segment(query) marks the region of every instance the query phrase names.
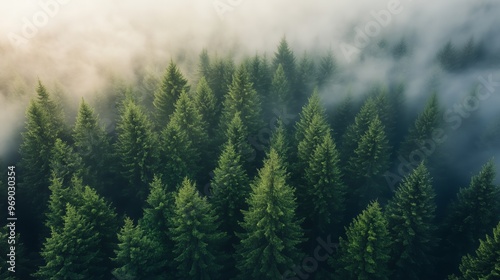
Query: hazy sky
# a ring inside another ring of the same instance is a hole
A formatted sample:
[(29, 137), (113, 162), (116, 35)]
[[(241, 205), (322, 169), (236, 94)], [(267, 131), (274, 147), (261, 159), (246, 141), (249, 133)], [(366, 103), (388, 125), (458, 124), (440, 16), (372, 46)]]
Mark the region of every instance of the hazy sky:
[[(408, 94), (416, 100), (422, 95), (422, 88), (439, 70), (432, 65), (437, 51), (449, 40), (462, 44), (472, 36), (475, 40), (484, 42), (487, 50), (500, 50), (499, 21), (499, 2), (494, 0), (476, 1), (461, 0), (425, 1), (363, 0), (359, 1), (321, 0), (306, 1), (290, 0), (180, 0), (112, 1), (42, 0), (38, 1), (19, 0), (0, 2), (0, 114), (2, 130), (0, 134), (0, 156), (8, 149), (14, 132), (21, 127), (26, 103), (14, 103), (5, 98), (19, 87), (33, 93), (37, 77), (51, 86), (57, 81), (69, 95), (76, 97), (93, 94), (105, 85), (110, 73), (126, 79), (132, 78), (135, 70), (149, 66), (164, 67), (169, 59), (187, 55), (187, 63), (195, 64), (200, 50), (205, 47), (212, 53), (226, 55), (229, 51), (237, 57), (266, 51), (270, 57), (284, 34), (299, 57), (305, 49), (311, 52), (332, 50), (336, 58), (352, 76), (348, 86), (360, 88), (375, 81), (394, 79), (394, 61), (370, 57), (360, 61), (357, 53), (346, 57), (344, 46), (355, 47), (359, 50), (369, 49), (383, 38), (396, 42), (403, 38), (407, 39), (413, 52), (407, 63), (410, 69), (402, 78), (408, 82)], [(479, 75), (498, 74), (498, 70), (485, 67), (450, 78), (441, 73), (444, 83), (441, 94), (446, 106), (451, 106), (467, 94)], [(373, 33), (366, 44), (356, 46), (357, 29)], [(498, 109), (482, 106), (482, 112), (490, 112)]]

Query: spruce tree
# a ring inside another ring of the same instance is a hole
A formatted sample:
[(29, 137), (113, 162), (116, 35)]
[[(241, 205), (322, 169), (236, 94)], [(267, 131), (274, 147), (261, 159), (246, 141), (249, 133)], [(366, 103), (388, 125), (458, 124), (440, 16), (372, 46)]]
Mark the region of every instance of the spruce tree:
[(273, 62), (273, 71), (277, 71), (276, 70), (280, 64), (281, 64), (285, 73), (287, 80), (293, 88), (294, 84), (295, 86), (297, 68), (296, 70), (296, 60), (295, 56), (293, 52), (289, 47), (288, 43), (285, 37), (283, 37), (280, 42), (278, 46), (277, 50), (274, 55)]
[(291, 159), (290, 150), (289, 136), (285, 128), (283, 121), (280, 119), (278, 119), (276, 127), (271, 136), (270, 143), (270, 148), (274, 149), (282, 160), (282, 165), (285, 170), (289, 170), (289, 166), (290, 164), (289, 160)]
[(34, 276), (41, 279), (108, 279), (106, 274), (105, 257), (100, 246), (99, 231), (93, 227), (93, 222), (90, 217), (80, 212), (78, 208), (67, 204), (66, 213), (64, 217), (64, 226), (61, 234), (52, 229), (51, 235), (44, 244), (41, 254), (45, 261), (45, 265), (41, 266), (38, 271)]
[(208, 83), (214, 94), (217, 101), (217, 106), (215, 106), (219, 109), (215, 112), (220, 119), (222, 110), (221, 110), (225, 97), (228, 92), (228, 89), (232, 82), (234, 71), (234, 63), (232, 59), (228, 58), (224, 59), (218, 58), (211, 64), (210, 73), (206, 77)]
[(390, 279), (390, 272), (388, 269), (388, 264), (390, 257), (390, 248), (391, 244), (387, 221), (383, 214), (380, 206), (378, 202), (373, 202), (360, 214), (354, 220), (346, 230), (346, 239), (340, 237), (339, 248), (339, 254), (336, 263), (332, 264), (337, 268), (336, 275), (341, 279)]
[(58, 137), (63, 138), (63, 140), (69, 140), (68, 134), (69, 134), (68, 130), (64, 121), (64, 114), (61, 106), (54, 100), (40, 80), (38, 80), (38, 85), (36, 90), (37, 94), (37, 102), (40, 107), (45, 113), (48, 117), (50, 127), (53, 134)]
[(152, 130), (152, 124), (138, 105), (131, 101), (126, 101), (124, 108), (117, 126), (118, 134), (118, 138), (115, 144), (115, 150), (120, 164), (119, 169), (123, 178), (127, 181), (128, 185), (122, 189), (123, 196), (129, 201), (137, 201), (135, 200), (144, 201), (147, 195), (147, 186), (152, 179), (157, 166), (157, 140)]
[(233, 81), (229, 88), (229, 92), (225, 95), (224, 106), (222, 115), (220, 128), (224, 131), (228, 128), (229, 124), (237, 112), (240, 112), (240, 116), (243, 123), (247, 128), (250, 135), (256, 135), (262, 127), (261, 112), (261, 104), (259, 98), (250, 81), (249, 75), (245, 67), (241, 65), (233, 76)]
[(478, 240), (486, 235), (488, 231), (500, 220), (500, 188), (493, 183), (496, 175), (493, 161), (490, 161), (484, 165), (479, 173), (471, 178), (470, 185), (466, 188), (461, 188), (456, 199), (452, 203), (450, 209), (450, 213), (446, 219), (444, 246), (448, 251), (447, 259), (458, 261), (457, 257), (463, 256), (468, 253), (472, 253), (472, 250), (478, 246)]
[(138, 225), (134, 225), (134, 222), (126, 216), (124, 225), (118, 235), (118, 249), (115, 250), (116, 256), (113, 260), (116, 268), (113, 271), (113, 275), (119, 280), (127, 280), (131, 279), (144, 280), (165, 279), (165, 272), (163, 269), (166, 260), (162, 258), (160, 244), (149, 238), (145, 231)]
[(487, 235), (486, 238), (479, 241), (479, 246), (474, 255), (468, 255), (463, 257), (459, 267), (460, 271), (460, 275), (458, 277), (452, 276), (448, 279), (457, 280), (493, 279), (500, 279), (500, 223), (493, 229), (493, 235)]
[(83, 164), (82, 159), (79, 155), (74, 152), (72, 147), (67, 144), (60, 139), (57, 139), (53, 148), (52, 157), (50, 163), (50, 167), (53, 174), (64, 182), (70, 182), (71, 178), (74, 176), (80, 177), (87, 174)]
[(78, 204), (83, 190), (83, 186), (81, 180), (76, 176), (71, 178), (71, 181), (64, 181), (54, 173), (52, 173), (51, 185), (49, 187), (51, 194), (49, 198), (48, 211), (45, 213), (47, 218), (45, 224), (48, 229), (60, 233), (62, 232), (64, 226), (64, 222), (63, 220), (66, 213), (66, 206), (68, 203), (74, 206)]
[(210, 74), (212, 69), (210, 68), (212, 67), (210, 57), (207, 50), (203, 49), (199, 56), (198, 71), (198, 77), (199, 79), (198, 84), (199, 84), (202, 78), (208, 78)]
[[(263, 55), (256, 54), (254, 57), (249, 60), (247, 64), (247, 68), (249, 73), (250, 79), (263, 105), (270, 103), (269, 97), (270, 93), (272, 78), (272, 74), (268, 60), (265, 54)], [(264, 108), (263, 116), (267, 120), (274, 112)]]
[(315, 79), (315, 73), (316, 71), (314, 62), (305, 51), (297, 66), (297, 70), (295, 84), (292, 94), (294, 102), (291, 104), (293, 112), (299, 109), (305, 104), (311, 93), (317, 87)]
[(276, 151), (272, 148), (252, 187), (252, 193), (248, 199), (249, 211), (243, 211), (244, 220), (241, 224), (244, 230), (239, 236), (242, 240), (237, 249), (238, 267), (241, 279), (280, 279), (282, 274), (298, 261), (299, 254), (297, 247), (302, 241), (303, 234), (300, 225), (301, 221), (296, 216), (296, 204), (293, 188), (286, 184), (286, 172), (282, 167), (281, 160)]
[(269, 110), (275, 109), (279, 110), (281, 106), (291, 108), (290, 103), (292, 99), (291, 88), (281, 64), (279, 64), (274, 74), (271, 82), (270, 99), (268, 105), (272, 106)]
[(389, 162), (390, 152), (387, 138), (385, 133), (385, 129), (377, 115), (370, 123), (367, 131), (362, 136), (359, 141), (357, 148), (354, 150), (354, 154), (349, 160), (348, 170), (346, 174), (348, 178), (347, 183), (350, 188), (354, 189), (351, 198), (351, 207), (357, 203), (362, 209), (370, 200), (378, 198), (379, 195), (383, 194), (383, 190), (381, 187), (383, 179), (382, 175), (387, 171)]
[(224, 150), (219, 158), (218, 165), (214, 172), (214, 177), (211, 184), (213, 197), (212, 195), (211, 201), (215, 208), (218, 215), (222, 220), (221, 229), (229, 235), (231, 244), (236, 244), (234, 231), (240, 230), (239, 223), (242, 219), (241, 210), (246, 208), (245, 201), (249, 193), (249, 179), (242, 165), (241, 157), (238, 153), (232, 141), (228, 141), (224, 146)]
[(107, 136), (103, 126), (99, 124), (99, 120), (97, 115), (89, 104), (82, 99), (78, 112), (75, 125), (73, 131), (73, 135), (75, 151), (82, 159), (84, 165), (88, 173), (85, 180), (90, 185), (95, 186), (96, 189), (102, 192), (106, 186), (110, 185), (111, 178), (114, 170), (110, 170), (112, 165), (110, 161), (111, 157), (111, 147)]
[(342, 222), (343, 216), (345, 199), (344, 198), (345, 188), (339, 164), (339, 154), (331, 136), (328, 132), (324, 136), (320, 144), (316, 146), (309, 161), (308, 167), (305, 170), (306, 188), (305, 207), (307, 215), (307, 220), (313, 229), (312, 236), (318, 236), (327, 233), (335, 233), (339, 235), (340, 231), (337, 227)]
[(434, 223), (436, 207), (435, 200), (435, 194), (433, 189), (430, 174), (422, 162), (411, 174), (406, 177), (397, 190), (394, 196), (389, 202), (386, 209), (386, 215), (389, 225), (389, 229), (392, 241), (391, 260), (391, 269), (395, 278), (400, 279), (424, 279), (429, 277), (433, 262), (433, 251), (437, 244), (437, 236), (436, 227)]
[(322, 88), (325, 86), (330, 84), (335, 76), (337, 70), (337, 66), (333, 55), (331, 51), (329, 51), (326, 55), (322, 57), (319, 66), (317, 73), (316, 79), (318, 87)]
[(244, 168), (248, 174), (253, 174), (251, 162), (255, 159), (255, 150), (250, 146), (249, 141), (249, 136), (248, 129), (242, 121), (240, 112), (236, 112), (234, 116), (229, 124), (225, 133), (225, 137), (226, 143), (231, 142), (234, 146), (236, 152), (241, 158), (242, 164)]
[(184, 91), (188, 92), (190, 88), (187, 81), (174, 62), (171, 60), (167, 68), (163, 78), (161, 84), (160, 88), (158, 88), (154, 95), (154, 99), (153, 104), (156, 109), (156, 127), (160, 129), (164, 128), (170, 119), (170, 115), (174, 112), (174, 105), (182, 92)]
[(210, 137), (214, 137), (218, 125), (217, 106), (218, 102), (213, 92), (210, 88), (204, 76), (202, 76), (198, 83), (195, 94), (194, 99), (194, 106), (201, 116), (203, 121), (207, 124), (207, 132)]
[(175, 245), (173, 253), (176, 255), (175, 261), (177, 262), (178, 274), (178, 278), (183, 279), (220, 279), (219, 273), (221, 268), (222, 258), (219, 247), (226, 235), (219, 230), (219, 225), (218, 218), (213, 208), (208, 202), (206, 197), (201, 197), (195, 186), (189, 179), (185, 178), (175, 198), (175, 207), (174, 214), (171, 218), (171, 223), (172, 227), (170, 231)]
[(313, 120), (314, 116), (318, 116), (321, 121), (322, 125), (327, 127), (326, 118), (326, 113), (324, 108), (321, 104), (321, 99), (320, 101), (319, 93), (317, 89), (315, 89), (312, 94), (307, 103), (302, 109), (301, 114), (300, 112), (299, 120), (296, 125), (295, 141), (298, 145), (305, 137), (306, 131), (309, 127)]

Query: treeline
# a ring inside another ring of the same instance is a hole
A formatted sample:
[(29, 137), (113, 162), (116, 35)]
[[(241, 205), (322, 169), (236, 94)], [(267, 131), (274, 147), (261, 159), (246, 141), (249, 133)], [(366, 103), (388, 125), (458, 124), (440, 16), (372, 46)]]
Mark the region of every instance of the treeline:
[[(436, 198), (440, 191), (430, 174), (439, 174), (445, 155), (438, 149), (417, 159), (413, 156), (411, 167), (400, 182), (388, 181), (388, 174), (401, 158), (408, 159), (443, 127), (438, 94), (432, 94), (422, 111), (409, 127), (402, 125), (404, 86), (377, 87), (359, 104), (349, 96), (330, 111), (323, 104), (319, 92), (328, 90), (340, 69), (331, 53), (315, 60), (306, 55), (298, 59), (283, 38), (271, 60), (258, 54), (237, 65), (232, 59), (211, 57), (206, 50), (200, 54), (197, 81), (192, 85), (172, 60), (161, 80), (139, 90), (128, 87), (111, 96), (111, 101), (92, 106), (82, 99), (74, 125), (68, 126), (61, 106), (40, 81), (37, 87), (37, 97), (28, 105), (18, 165), (20, 215), (24, 224), (20, 238), (26, 247), (20, 279), (164, 279), (442, 279), (452, 274), (449, 279), (494, 279), (499, 276), (500, 249), (500, 188), (494, 184), (495, 170), (493, 161), (488, 162), (454, 198), (442, 218), (438, 219)], [(115, 129), (107, 130), (95, 109), (100, 107), (115, 110), (117, 118)], [(1, 279), (9, 278), (2, 255)]]

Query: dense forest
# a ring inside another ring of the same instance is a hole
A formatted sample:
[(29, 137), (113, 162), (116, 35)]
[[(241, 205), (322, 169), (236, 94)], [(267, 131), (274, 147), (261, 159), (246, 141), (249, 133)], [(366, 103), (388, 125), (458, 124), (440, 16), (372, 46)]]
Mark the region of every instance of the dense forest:
[[(457, 160), (446, 147), (455, 125), (474, 121), (448, 114), (438, 88), (431, 80), (420, 95), (427, 100), (413, 113), (407, 101), (405, 81), (379, 81), (364, 92), (335, 93), (335, 84), (349, 84), (350, 78), (331, 51), (296, 53), (283, 36), (273, 54), (260, 53), (242, 58), (219, 55), (208, 48), (199, 54), (194, 72), (185, 74), (172, 58), (161, 77), (145, 72), (135, 81), (114, 79), (105, 92), (89, 99), (82, 98), (74, 118), (68, 112), (63, 96), (39, 79), (25, 113), (25, 122), (17, 157), (1, 167), (14, 166), (17, 182), (16, 209), (18, 217), (16, 243), (16, 274), (8, 272), (8, 227), (1, 228), (0, 279), (442, 279), (500, 279), (500, 188), (497, 184), (495, 158), (482, 162), (458, 179), (452, 167)], [(445, 73), (458, 73), (486, 60), (480, 43), (470, 39), (463, 47), (450, 42), (436, 52), (436, 65)], [(382, 42), (377, 45), (378, 52), (403, 63), (412, 52), (405, 38), (393, 45)], [(475, 135), (477, 144), (469, 148), (475, 153), (483, 153), (498, 143), (500, 131), (485, 129), (485, 133)], [(466, 100), (477, 102), (487, 99), (488, 88), (484, 86), (470, 92)], [(0, 208), (7, 209), (7, 192), (1, 191)], [(337, 102), (327, 104), (325, 97), (337, 95)], [(2, 187), (10, 179), (1, 177)]]

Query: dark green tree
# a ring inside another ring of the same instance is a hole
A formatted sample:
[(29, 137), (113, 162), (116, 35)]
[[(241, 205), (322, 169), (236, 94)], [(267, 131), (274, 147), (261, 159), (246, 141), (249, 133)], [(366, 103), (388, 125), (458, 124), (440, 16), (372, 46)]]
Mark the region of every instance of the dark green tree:
[(289, 47), (288, 43), (285, 37), (283, 37), (280, 42), (278, 46), (277, 50), (274, 54), (273, 63), (273, 73), (277, 68), (281, 64), (285, 73), (287, 80), (293, 88), (294, 84), (295, 86), (297, 72), (296, 65), (296, 60), (295, 56), (293, 52)]
[(360, 214), (354, 220), (346, 230), (346, 239), (340, 238), (339, 247), (339, 254), (336, 263), (332, 264), (337, 268), (337, 276), (341, 279), (391, 279), (388, 264), (390, 257), (390, 248), (391, 244), (387, 221), (382, 213), (381, 207), (378, 202), (373, 202)]
[(435, 194), (433, 189), (430, 175), (423, 162), (411, 174), (406, 177), (397, 190), (394, 196), (389, 202), (386, 209), (386, 213), (392, 242), (391, 259), (390, 263), (393, 276), (398, 279), (428, 279), (434, 262), (433, 255), (433, 251), (437, 244), (437, 228), (434, 223), (436, 207), (435, 200)]
[(348, 127), (354, 119), (354, 115), (353, 109), (354, 111), (354, 106), (351, 93), (349, 93), (338, 105), (334, 106), (332, 111), (329, 111), (329, 122), (333, 130), (333, 134), (335, 141), (336, 139), (338, 144), (342, 139), (342, 137), (346, 131)]
[(167, 68), (163, 78), (161, 84), (160, 88), (158, 88), (154, 95), (154, 99), (153, 104), (156, 109), (156, 124), (157, 128), (161, 129), (165, 127), (169, 121), (171, 115), (174, 111), (175, 108), (174, 105), (182, 92), (184, 91), (188, 92), (190, 88), (187, 81), (174, 62), (171, 60)]
[(77, 205), (83, 191), (83, 186), (81, 181), (78, 177), (74, 177), (69, 181), (64, 182), (62, 178), (58, 177), (53, 172), (51, 181), (53, 181), (49, 187), (51, 194), (49, 198), (48, 210), (46, 213), (47, 218), (45, 224), (49, 230), (61, 233), (64, 227), (64, 217), (66, 213), (66, 204)]
[(231, 140), (224, 145), (224, 149), (219, 159), (217, 167), (214, 172), (214, 177), (211, 184), (212, 190), (212, 196), (211, 201), (215, 208), (218, 215), (222, 220), (221, 228), (228, 236), (232, 244), (236, 243), (234, 231), (241, 231), (238, 223), (242, 220), (241, 210), (246, 208), (245, 202), (250, 190), (249, 179), (242, 165), (241, 157)]
[(314, 62), (306, 52), (305, 52), (298, 62), (295, 83), (292, 93), (292, 99), (293, 101), (290, 105), (293, 111), (299, 110), (307, 101), (316, 86), (316, 79), (315, 75), (316, 69)]
[(256, 135), (261, 127), (262, 129), (261, 110), (261, 104), (259, 98), (250, 81), (249, 75), (245, 67), (241, 65), (233, 76), (233, 80), (228, 93), (225, 97), (223, 110), (220, 127), (222, 131), (226, 131), (231, 121), (236, 113), (239, 112), (243, 123), (251, 135)]
[(64, 142), (60, 139), (56, 139), (55, 144), (53, 148), (52, 157), (50, 163), (50, 167), (53, 174), (64, 182), (70, 182), (71, 178), (74, 176), (80, 177), (87, 174), (82, 159), (78, 154), (74, 152), (73, 148)]
[(222, 105), (229, 88), (232, 82), (234, 71), (235, 73), (235, 68), (233, 60), (230, 58), (223, 59), (218, 57), (211, 65), (210, 72), (206, 77), (208, 83), (214, 94), (217, 101), (217, 106), (218, 110), (216, 112), (218, 117), (220, 118)]
[(115, 144), (115, 149), (117, 158), (120, 164), (119, 169), (123, 177), (128, 182), (127, 186), (122, 188), (121, 192), (125, 199), (129, 201), (144, 201), (147, 195), (147, 186), (152, 179), (158, 164), (157, 159), (157, 140), (152, 130), (152, 124), (138, 105), (131, 101), (126, 101), (126, 103), (117, 126), (118, 134), (118, 138)]
[(459, 261), (459, 257), (472, 252), (478, 245), (478, 240), (484, 237), (487, 233), (500, 219), (500, 188), (493, 183), (496, 175), (493, 161), (490, 161), (484, 165), (479, 173), (471, 178), (470, 185), (466, 188), (461, 188), (456, 199), (452, 203), (450, 209), (450, 213), (446, 219), (444, 246), (447, 250), (449, 255), (447, 259), (455, 260), (455, 263), (451, 262), (451, 264), (455, 264)]
[(306, 198), (304, 199), (307, 216), (307, 220), (313, 230), (311, 236), (317, 237), (326, 233), (333, 233), (340, 234), (338, 227), (342, 221), (345, 204), (344, 194), (346, 190), (342, 177), (342, 173), (339, 164), (339, 155), (330, 133), (326, 133), (320, 143), (314, 150), (311, 155), (308, 166), (305, 170), (306, 188)]
[(285, 73), (281, 64), (279, 64), (273, 76), (271, 84), (270, 97), (269, 104), (273, 108), (278, 108), (282, 106), (286, 106), (286, 107), (290, 108), (290, 102), (292, 98), (290, 85), (286, 77)]
[(171, 227), (170, 220), (174, 213), (175, 193), (171, 191), (167, 190), (167, 186), (163, 184), (161, 179), (156, 175), (150, 185), (150, 192), (146, 202), (146, 207), (144, 208), (143, 217), (139, 221), (139, 225), (150, 240), (157, 243), (160, 256), (158, 258), (165, 261), (162, 266), (168, 279), (175, 278), (176, 270), (174, 261), (174, 257), (172, 253), (174, 245), (169, 230)]
[(231, 142), (234, 147), (237, 154), (240, 155), (243, 166), (248, 174), (253, 174), (251, 162), (255, 159), (255, 151), (250, 145), (248, 140), (249, 136), (248, 129), (242, 121), (240, 112), (236, 112), (234, 116), (228, 126), (225, 135), (226, 144), (227, 143)]
[(75, 151), (82, 159), (84, 165), (88, 172), (85, 180), (88, 184), (93, 186), (102, 193), (105, 187), (111, 185), (110, 180), (113, 176), (111, 157), (111, 148), (109, 140), (103, 126), (99, 124), (99, 120), (97, 115), (89, 104), (87, 104), (82, 98), (73, 132)]
[(201, 116), (202, 120), (207, 124), (207, 132), (210, 137), (214, 137), (218, 125), (217, 106), (218, 102), (213, 92), (210, 88), (204, 76), (202, 76), (199, 81), (195, 94), (194, 99), (194, 106)]
[(493, 230), (493, 235), (487, 235), (485, 239), (480, 240), (480, 244), (474, 255), (468, 255), (462, 258), (462, 261), (459, 267), (460, 271), (460, 275), (458, 277), (452, 276), (448, 279), (455, 280), (495, 279), (500, 279), (500, 269), (499, 265), (500, 261), (500, 222)]
[(319, 88), (323, 88), (325, 86), (330, 84), (333, 80), (335, 76), (337, 69), (337, 65), (335, 61), (334, 57), (331, 51), (329, 51), (326, 55), (321, 58), (316, 76), (317, 85)]
[[(250, 59), (247, 63), (247, 67), (252, 84), (258, 95), (263, 105), (264, 104), (269, 104), (269, 94), (270, 94), (272, 74), (268, 60), (265, 54), (263, 55), (256, 54), (255, 56)], [(265, 108), (263, 114), (265, 117), (265, 119), (273, 113), (272, 111), (265, 112)]]
[(166, 260), (162, 258), (160, 244), (151, 239), (139, 225), (134, 225), (134, 222), (126, 216), (124, 225), (118, 235), (118, 248), (116, 251), (116, 257), (112, 259), (116, 267), (113, 271), (113, 275), (119, 280), (141, 279), (146, 280), (153, 279), (165, 279), (165, 272), (163, 269)]
[(69, 140), (69, 131), (64, 120), (64, 113), (62, 107), (49, 93), (44, 85), (38, 79), (38, 85), (36, 90), (37, 94), (37, 102), (41, 109), (47, 114), (51, 128), (52, 133), (56, 136), (61, 138), (64, 140)]
[(175, 198), (175, 207), (174, 214), (171, 218), (171, 232), (174, 243), (174, 253), (176, 256), (175, 260), (178, 265), (178, 277), (181, 279), (220, 279), (219, 273), (223, 262), (219, 247), (225, 238), (225, 234), (219, 230), (219, 226), (218, 217), (213, 208), (208, 202), (206, 197), (201, 197), (195, 186), (189, 179), (185, 178)]
[[(199, 80), (204, 77), (207, 78), (210, 74), (212, 70), (211, 66), (212, 68), (210, 57), (207, 50), (203, 49), (199, 56), (198, 71), (198, 76)], [(200, 81), (199, 82), (198, 80), (198, 85), (200, 82)]]
[(289, 160), (291, 159), (290, 150), (289, 136), (285, 128), (283, 121), (278, 118), (276, 127), (271, 136), (270, 143), (270, 148), (274, 149), (282, 160), (282, 165), (285, 170), (289, 170), (289, 166), (290, 164)]
[(67, 209), (64, 218), (64, 227), (61, 233), (53, 230), (50, 237), (45, 241), (41, 254), (44, 259), (45, 265), (41, 266), (35, 276), (40, 279), (108, 279), (106, 276), (105, 256), (100, 245), (99, 231), (93, 228), (93, 221), (85, 214), (81, 213), (78, 208), (67, 204)]
[(275, 150), (271, 149), (252, 187), (252, 193), (248, 199), (249, 211), (243, 211), (244, 220), (241, 224), (244, 230), (239, 236), (242, 240), (237, 249), (238, 268), (242, 279), (280, 279), (285, 271), (294, 265), (299, 257), (298, 246), (302, 241), (303, 234), (300, 225), (301, 221), (296, 216), (296, 204), (293, 188), (286, 184), (286, 172), (282, 166), (280, 158)]

